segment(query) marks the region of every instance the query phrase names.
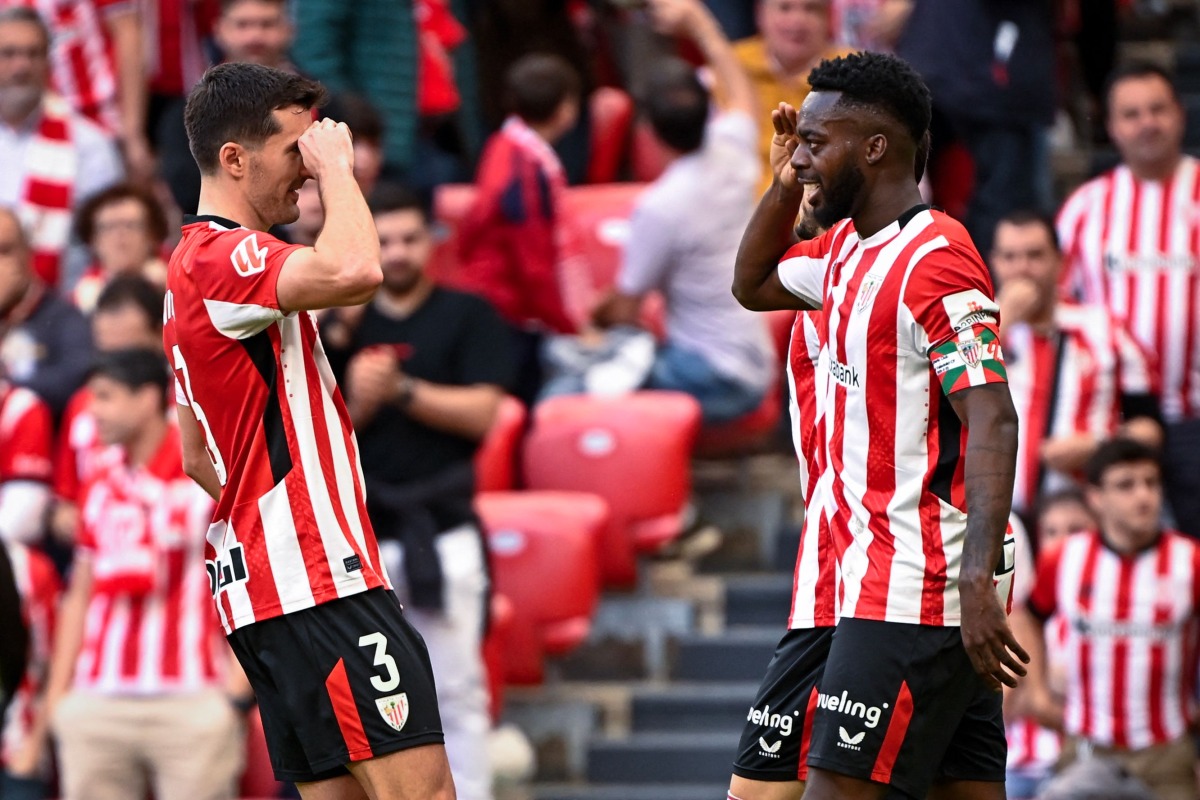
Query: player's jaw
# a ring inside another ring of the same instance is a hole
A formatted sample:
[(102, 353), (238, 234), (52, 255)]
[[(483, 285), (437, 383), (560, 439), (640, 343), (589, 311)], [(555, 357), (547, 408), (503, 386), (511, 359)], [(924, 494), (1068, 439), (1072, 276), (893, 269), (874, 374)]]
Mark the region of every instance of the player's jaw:
[(858, 198), (865, 184), (865, 177), (856, 164), (847, 160), (836, 166), (830, 174), (822, 175), (815, 167), (798, 175), (801, 181), (810, 187), (807, 196), (813, 217), (822, 227), (827, 228), (852, 215), (858, 204)]

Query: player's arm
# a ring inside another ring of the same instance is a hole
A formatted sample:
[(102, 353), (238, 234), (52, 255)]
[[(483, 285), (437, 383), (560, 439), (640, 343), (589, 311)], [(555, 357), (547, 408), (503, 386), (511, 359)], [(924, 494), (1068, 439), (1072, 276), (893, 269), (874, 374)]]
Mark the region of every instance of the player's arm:
[(724, 110), (740, 112), (753, 118), (757, 113), (757, 100), (754, 86), (739, 62), (730, 43), (717, 21), (700, 0), (651, 0), (649, 8), (656, 31), (665, 35), (685, 35), (699, 48), (716, 78), (717, 84), (725, 95)]
[(152, 181), (154, 166), (153, 154), (145, 134), (148, 99), (146, 71), (144, 52), (143, 29), (137, 4), (121, 4), (105, 12), (106, 25), (113, 48), (117, 68), (118, 98), (120, 104), (122, 149), (132, 177)]
[(191, 478), (215, 501), (220, 501), (221, 485), (215, 468), (206, 450), (203, 434), (192, 410), (183, 404), (178, 404), (176, 408), (181, 441), (184, 471)]
[(93, 590), (93, 568), (91, 555), (76, 549), (76, 556), (73, 562), (70, 579), (59, 608), (55, 629), (53, 645), (46, 684), (46, 699), (41, 708), (36, 728), (44, 734), (58, 702), (69, 690), (73, 681), (76, 664), (83, 644), (86, 616)]
[(745, 308), (756, 311), (782, 310), (814, 310), (820, 306), (800, 298), (784, 285), (777, 268), (784, 254), (797, 242), (794, 227), (803, 199), (804, 191), (790, 162), (800, 142), (796, 133), (797, 113), (793, 107), (783, 103), (771, 114), (775, 132), (770, 155), (774, 180), (761, 199), (743, 235), (736, 258), (732, 291), (735, 297)]
[(316, 180), (325, 214), (325, 223), (312, 248), (301, 248), (289, 254), (279, 274), (276, 289), (280, 309), (285, 312), (362, 304), (369, 300), (382, 280), (379, 240), (367, 203), (353, 175), (353, 146), (348, 126), (326, 119), (315, 123), (302, 135), (297, 143), (306, 168)]
[(950, 403), (967, 431), (965, 466), (966, 505), (969, 510), (959, 581), (964, 646), (976, 670), (990, 687), (1000, 691), (1001, 684), (1016, 687), (1018, 676), (1025, 676), (1026, 670), (1018, 660), (1027, 662), (1029, 657), (1010, 631), (1004, 611), (996, 595), (993, 577), (1001, 556), (1014, 485), (1017, 447), (1018, 419), (1006, 382), (977, 385), (949, 394)]

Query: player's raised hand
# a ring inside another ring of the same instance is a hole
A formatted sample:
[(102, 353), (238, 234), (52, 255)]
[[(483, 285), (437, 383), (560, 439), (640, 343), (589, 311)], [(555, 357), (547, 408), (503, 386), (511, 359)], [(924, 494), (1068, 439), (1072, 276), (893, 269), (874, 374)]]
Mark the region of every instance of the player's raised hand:
[(798, 111), (790, 104), (782, 103), (770, 114), (774, 131), (770, 149), (770, 161), (773, 173), (777, 181), (786, 188), (793, 189), (799, 188), (800, 184), (791, 161), (800, 143), (797, 133)]
[(966, 652), (975, 670), (992, 690), (1001, 691), (1002, 685), (1016, 688), (1019, 678), (1026, 676), (1025, 664), (1029, 663), (1029, 656), (1017, 641), (1011, 630), (1004, 609), (990, 581), (986, 584), (960, 583), (961, 619), (961, 634)]
[(319, 182), (324, 175), (334, 172), (352, 174), (354, 162), (352, 134), (346, 124), (325, 118), (319, 121), (314, 121), (306, 131), (299, 138), (298, 144), (305, 167)]

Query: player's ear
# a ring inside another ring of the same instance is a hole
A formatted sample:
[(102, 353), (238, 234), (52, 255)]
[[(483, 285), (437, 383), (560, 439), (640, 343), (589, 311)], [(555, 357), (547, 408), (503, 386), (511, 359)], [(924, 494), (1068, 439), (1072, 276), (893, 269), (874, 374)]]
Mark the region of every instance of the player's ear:
[(242, 145), (232, 142), (226, 142), (221, 147), (218, 154), (219, 167), (235, 178), (242, 178), (248, 173), (248, 155), (246, 150)]
[(881, 162), (887, 152), (888, 144), (886, 135), (882, 133), (877, 133), (870, 136), (865, 140), (864, 149), (864, 155), (866, 163), (873, 166)]

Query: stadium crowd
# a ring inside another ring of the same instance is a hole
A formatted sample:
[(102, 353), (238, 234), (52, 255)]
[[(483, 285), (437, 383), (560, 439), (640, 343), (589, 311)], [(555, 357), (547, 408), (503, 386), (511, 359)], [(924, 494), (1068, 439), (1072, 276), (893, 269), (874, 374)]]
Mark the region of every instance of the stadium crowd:
[[(0, 741), (0, 800), (100, 800), (154, 795), (159, 800), (236, 798), (252, 692), (222, 635), (210, 593), (237, 577), (238, 563), (203, 566), (211, 499), (185, 475), (174, 416), (175, 383), (162, 356), (164, 280), (183, 215), (195, 213), (201, 181), (185, 135), (185, 97), (209, 65), (250, 61), (318, 79), (332, 94), (322, 112), (354, 131), (355, 178), (369, 201), (381, 243), (384, 285), (368, 305), (325, 313), (321, 334), (358, 435), (373, 524), (398, 592), (429, 648), (459, 798), (492, 797), (486, 740), (491, 723), (481, 647), (490, 599), (486, 546), (472, 505), (475, 456), (509, 394), (531, 407), (551, 396), (667, 389), (695, 397), (706, 428), (739, 425), (784, 391), (787, 344), (764, 315), (742, 309), (729, 290), (739, 239), (770, 176), (771, 111), (781, 100), (800, 107), (816, 63), (863, 48), (896, 53), (917, 68), (931, 90), (935, 114), (923, 193), (962, 219), (995, 280), (1008, 381), (1021, 423), (1013, 512), (1023, 525), (1013, 624), (1034, 657), (1028, 681), (1008, 694), (1010, 798), (1037, 798), (1060, 767), (1093, 752), (1116, 760), (1162, 798), (1196, 798), (1196, 644), (1200, 615), (1200, 162), (1184, 152), (1186, 109), (1167, 65), (1116, 58), (1120, 24), (1143, 4), (1096, 0), (661, 0), (0, 0), (0, 533), (30, 633), (28, 669), (8, 711)], [(1058, 197), (1053, 155), (1065, 128), (1069, 148), (1111, 144), (1120, 161)], [(599, 233), (586, 227), (579, 187), (620, 182), (635, 190)], [(285, 241), (311, 245), (323, 227), (322, 201), (313, 180), (300, 189), (301, 219), (276, 231)], [(598, 254), (615, 239), (624, 251), (615, 267)]]

